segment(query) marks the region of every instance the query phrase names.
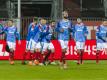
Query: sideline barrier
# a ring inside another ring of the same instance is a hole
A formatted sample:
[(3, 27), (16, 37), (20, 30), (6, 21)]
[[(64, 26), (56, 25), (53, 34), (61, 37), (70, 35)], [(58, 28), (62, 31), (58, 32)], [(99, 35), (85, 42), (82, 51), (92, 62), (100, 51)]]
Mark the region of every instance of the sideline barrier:
[[(85, 52), (83, 58), (86, 60), (92, 60), (96, 59), (96, 55), (95, 57), (96, 51), (96, 40), (88, 40), (86, 41)], [(66, 55), (66, 59), (70, 60), (74, 60), (77, 59), (77, 55), (76, 51), (75, 42), (72, 40), (70, 40), (68, 45), (68, 49)], [(25, 40), (21, 40), (21, 45), (18, 45), (17, 43), (15, 54), (15, 60), (21, 60), (22, 58), (22, 54), (23, 54), (25, 50), (26, 42)], [(6, 46), (5, 42), (6, 43), (4, 40), (0, 40), (0, 60), (8, 60), (9, 53), (5, 51), (5, 44)], [(59, 42), (57, 40), (53, 40), (52, 43), (53, 43), (55, 48), (55, 52), (54, 59), (60, 59), (61, 53), (61, 48)], [(107, 55), (105, 54), (105, 50), (102, 50), (101, 54), (100, 52), (100, 56), (99, 59), (104, 60), (106, 60), (107, 59)], [(28, 54), (27, 59), (29, 59), (28, 55), (29, 56)]]

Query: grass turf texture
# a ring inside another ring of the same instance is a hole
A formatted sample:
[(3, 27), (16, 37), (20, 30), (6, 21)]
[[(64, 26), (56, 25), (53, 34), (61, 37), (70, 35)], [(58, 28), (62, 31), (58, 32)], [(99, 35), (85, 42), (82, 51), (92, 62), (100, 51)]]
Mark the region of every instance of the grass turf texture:
[(8, 61), (1, 61), (0, 64), (0, 80), (107, 80), (107, 61), (100, 61), (100, 63), (98, 64), (95, 63), (95, 61), (85, 61), (83, 65), (77, 65), (76, 62), (72, 61), (68, 61), (69, 68), (66, 70), (62, 70), (58, 67), (60, 66), (47, 65), (49, 66), (33, 66), (25, 65), (21, 65), (21, 62), (19, 61), (15, 61), (15, 65), (9, 65)]

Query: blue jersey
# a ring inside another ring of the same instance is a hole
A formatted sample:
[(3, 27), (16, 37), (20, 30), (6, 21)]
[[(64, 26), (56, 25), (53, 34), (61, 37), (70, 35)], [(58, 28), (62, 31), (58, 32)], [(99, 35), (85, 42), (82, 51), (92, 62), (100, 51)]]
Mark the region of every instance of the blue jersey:
[(19, 41), (20, 39), (20, 35), (18, 31), (17, 32), (17, 27), (13, 26), (11, 27), (5, 27), (3, 28), (3, 32), (6, 33), (6, 41), (12, 42), (16, 42), (16, 38), (18, 38)]
[[(58, 40), (62, 40), (66, 41), (69, 40), (70, 36), (70, 31), (72, 28), (72, 24), (70, 20), (62, 20), (58, 22), (56, 28), (57, 33), (58, 31)], [(61, 32), (61, 30), (62, 29), (65, 31)]]
[(102, 43), (107, 42), (107, 26), (99, 25), (101, 26), (97, 27), (96, 35), (97, 41), (97, 43)]
[(35, 35), (35, 30), (34, 30), (36, 26), (34, 23), (31, 23), (28, 28), (27, 41), (30, 41), (30, 39), (33, 39)]
[(88, 33), (87, 27), (82, 23), (78, 24), (77, 24), (73, 26), (73, 36), (75, 41), (84, 42), (85, 42), (86, 38), (86, 36)]
[(46, 37), (47, 41), (50, 42), (54, 37), (55, 39), (55, 28), (54, 27), (52, 28), (49, 24), (49, 33)]
[(46, 37), (49, 33), (49, 29), (48, 25), (44, 25), (38, 24), (35, 28), (35, 34), (36, 34), (34, 38), (34, 41), (36, 42), (40, 41), (38, 42), (48, 42), (47, 37)]

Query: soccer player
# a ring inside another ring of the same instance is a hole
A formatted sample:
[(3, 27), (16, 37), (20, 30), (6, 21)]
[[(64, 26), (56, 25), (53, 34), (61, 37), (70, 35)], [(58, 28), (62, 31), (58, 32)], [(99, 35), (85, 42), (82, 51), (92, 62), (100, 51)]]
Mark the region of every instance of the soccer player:
[[(77, 64), (83, 64), (83, 60), (82, 60), (84, 52), (85, 44), (86, 39), (88, 32), (87, 27), (83, 24), (82, 19), (78, 18), (77, 19), (77, 25), (76, 23), (73, 27), (73, 33), (74, 39), (76, 43), (76, 47), (77, 51), (78, 60)], [(80, 62), (80, 60), (81, 60), (81, 61)]]
[(34, 59), (35, 51), (35, 43), (33, 39), (35, 35), (35, 28), (37, 24), (38, 20), (37, 16), (36, 18), (35, 16), (32, 23), (31, 22), (28, 28), (28, 31), (26, 41), (26, 49), (24, 55), (23, 53), (23, 57), (22, 64), (26, 64), (25, 61), (27, 54), (30, 53), (30, 59), (29, 64), (32, 65), (33, 64), (32, 60)]
[(105, 20), (101, 25), (97, 27), (96, 35), (97, 41), (96, 40), (97, 44), (96, 42), (97, 46), (96, 59), (96, 63), (99, 63), (99, 55), (101, 52), (101, 50), (105, 49), (107, 54), (107, 20)]
[[(39, 60), (40, 64), (38, 65), (45, 65), (43, 63), (43, 59), (45, 55), (47, 48), (48, 43), (47, 40), (46, 36), (49, 34), (49, 26), (47, 24), (47, 20), (45, 18), (41, 18), (40, 21), (41, 22), (37, 25), (38, 31), (38, 33), (39, 34), (35, 36), (35, 42), (37, 38), (37, 36), (39, 36), (38, 37), (39, 41), (38, 46), (40, 46), (40, 48), (36, 48), (37, 50), (35, 51), (39, 54), (38, 58), (39, 56)], [(40, 52), (41, 52), (41, 53), (40, 54)]]
[[(51, 20), (49, 26), (49, 34), (46, 36), (47, 44), (45, 47), (45, 51), (47, 51), (47, 53), (44, 58), (43, 62), (46, 66), (46, 63), (44, 62), (49, 61), (48, 65), (49, 64), (57, 65), (56, 64), (54, 61), (54, 51), (55, 53), (54, 47), (51, 41), (52, 40), (54, 40), (56, 36), (56, 34), (55, 30), (56, 24), (54, 20)], [(50, 61), (48, 60), (49, 56), (51, 56), (51, 60)]]
[(18, 27), (14, 26), (14, 24), (13, 20), (9, 20), (8, 22), (8, 26), (4, 27), (2, 33), (5, 33), (6, 35), (6, 45), (7, 43), (6, 47), (6, 51), (9, 52), (9, 60), (11, 65), (15, 64), (14, 63), (14, 53), (16, 46), (16, 38), (18, 38), (18, 43), (20, 44), (21, 43), (20, 40), (20, 35), (18, 31), (17, 32), (17, 28)]
[(62, 53), (60, 61), (60, 68), (63, 69), (63, 68), (66, 69), (67, 67), (66, 61), (65, 60), (65, 56), (68, 46), (68, 41), (70, 38), (70, 32), (72, 28), (72, 24), (70, 20), (68, 18), (68, 12), (67, 11), (63, 11), (62, 14), (62, 20), (61, 20), (57, 23), (56, 30), (58, 34), (58, 39), (60, 43), (62, 49)]

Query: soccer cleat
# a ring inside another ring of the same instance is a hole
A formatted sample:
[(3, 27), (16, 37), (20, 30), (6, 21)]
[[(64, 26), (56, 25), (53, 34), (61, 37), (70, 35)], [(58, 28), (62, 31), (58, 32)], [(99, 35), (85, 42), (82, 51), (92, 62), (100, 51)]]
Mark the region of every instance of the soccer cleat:
[(40, 66), (44, 66), (44, 64), (43, 63), (39, 63)]
[(81, 63), (82, 64), (84, 64), (83, 60)]
[(99, 64), (99, 60), (96, 60), (96, 64)]
[(22, 61), (22, 65), (26, 65), (26, 62), (24, 61)]
[(39, 61), (38, 60), (34, 60), (34, 63), (35, 65), (39, 65)]
[(64, 63), (63, 68), (66, 69), (68, 68), (66, 63), (65, 65)]
[(60, 69), (63, 69), (63, 63), (61, 62), (59, 62)]
[(10, 61), (10, 65), (14, 65), (14, 61)]
[(44, 61), (42, 64), (46, 66), (47, 65)]
[(54, 62), (49, 63), (52, 65), (58, 65)]
[(32, 61), (28, 61), (30, 62), (28, 63), (30, 66), (34, 64), (33, 63)]
[(78, 60), (77, 65), (80, 65), (80, 61), (79, 62)]
[(31, 64), (34, 66), (37, 64), (33, 63)]

